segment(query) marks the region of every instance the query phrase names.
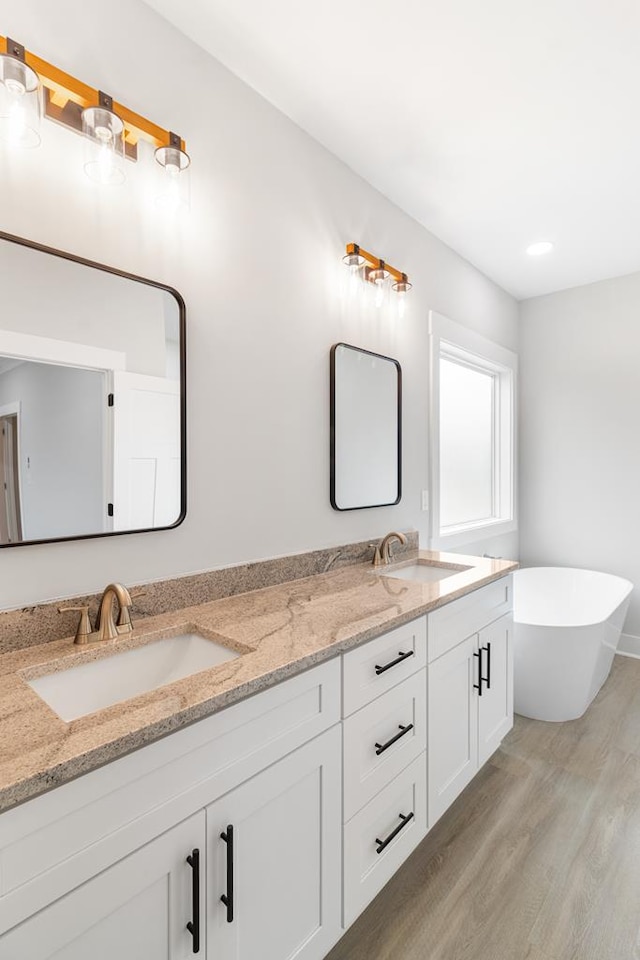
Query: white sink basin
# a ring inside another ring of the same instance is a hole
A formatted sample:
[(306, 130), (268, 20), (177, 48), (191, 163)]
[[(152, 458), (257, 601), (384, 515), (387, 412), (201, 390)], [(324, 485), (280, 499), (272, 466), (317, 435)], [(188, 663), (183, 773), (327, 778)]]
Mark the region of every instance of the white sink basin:
[(168, 684), (238, 657), (238, 653), (197, 634), (190, 633), (154, 641), (140, 647), (27, 681), (33, 690), (65, 721), (70, 721)]
[(425, 564), (414, 564), (399, 569), (392, 572), (383, 574), (383, 576), (394, 579), (399, 579), (423, 582), (434, 582), (456, 574), (462, 571), (459, 569), (453, 569)]

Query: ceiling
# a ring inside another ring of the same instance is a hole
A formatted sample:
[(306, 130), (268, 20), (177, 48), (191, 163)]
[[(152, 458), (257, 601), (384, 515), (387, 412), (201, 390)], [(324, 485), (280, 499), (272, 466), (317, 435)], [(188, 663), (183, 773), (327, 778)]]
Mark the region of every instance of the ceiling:
[[(146, 0), (154, 8), (238, 75), (395, 203), (519, 299), (640, 270), (640, 5), (634, 0), (399, 0), (392, 4), (371, 0), (365, 5), (336, 0), (313, 3), (296, 0)], [(544, 238), (555, 242), (553, 253), (533, 259), (524, 252), (529, 243)]]

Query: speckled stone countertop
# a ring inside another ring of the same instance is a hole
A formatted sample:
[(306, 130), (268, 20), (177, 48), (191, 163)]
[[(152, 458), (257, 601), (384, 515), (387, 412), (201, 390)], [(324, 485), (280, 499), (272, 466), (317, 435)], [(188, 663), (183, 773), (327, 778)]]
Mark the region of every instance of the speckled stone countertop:
[[(445, 566), (460, 572), (431, 583), (389, 578), (393, 571), (416, 562), (410, 559), (380, 568), (362, 564), (148, 618), (130, 633), (114, 641), (77, 646), (70, 637), (0, 655), (0, 812), (93, 769), (341, 653), (511, 572), (518, 566), (515, 562), (425, 551), (419, 553), (420, 562)], [(94, 660), (165, 637), (195, 631), (243, 654), (236, 659), (70, 722), (63, 722), (25, 681)]]

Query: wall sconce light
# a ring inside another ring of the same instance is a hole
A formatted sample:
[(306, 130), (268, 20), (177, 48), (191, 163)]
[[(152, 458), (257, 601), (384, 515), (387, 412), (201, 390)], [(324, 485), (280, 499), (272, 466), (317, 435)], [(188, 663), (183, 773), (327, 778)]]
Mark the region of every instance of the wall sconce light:
[(155, 157), (164, 170), (167, 181), (173, 185), (173, 195), (182, 193), (190, 162), (184, 141), (177, 135), (160, 127), (122, 105), (113, 101), (111, 97), (89, 86), (33, 54), (11, 39), (0, 36), (0, 134), (4, 126), (8, 137), (29, 146), (37, 146), (40, 141), (39, 124), (40, 114), (87, 138), (87, 154), (84, 166), (86, 174), (94, 181), (105, 184), (121, 183), (125, 178), (123, 159), (138, 161), (138, 143), (145, 141), (155, 146)]
[(85, 172), (90, 179), (101, 184), (117, 184), (125, 181), (124, 163), (124, 122), (113, 110), (113, 102), (111, 97), (99, 91), (99, 105), (85, 108), (81, 113), (82, 131), (87, 139), (87, 158), (84, 165)]
[(30, 148), (37, 147), (40, 143), (40, 120), (41, 112), (40, 83), (37, 73), (25, 63), (25, 48), (11, 40), (6, 40), (5, 53), (0, 53), (0, 136), (15, 145)]
[(354, 243), (349, 243), (346, 247), (346, 253), (342, 261), (350, 269), (352, 282), (360, 280), (373, 284), (376, 290), (375, 299), (376, 306), (382, 306), (387, 280), (392, 277), (393, 281), (391, 289), (400, 296), (398, 303), (400, 316), (404, 316), (405, 306), (405, 295), (412, 287), (406, 274), (388, 264), (382, 259), (375, 256)]
[(406, 295), (413, 285), (408, 280), (407, 276), (404, 272), (402, 275), (402, 279), (398, 280), (392, 284), (392, 289), (399, 295), (398, 308), (399, 316), (403, 318), (406, 307)]
[(159, 204), (169, 209), (174, 209), (184, 202), (188, 202), (185, 193), (188, 187), (186, 172), (191, 162), (190, 158), (183, 148), (182, 142), (176, 134), (170, 133), (170, 142), (168, 146), (158, 147), (155, 152), (155, 159), (164, 171), (164, 180), (163, 187), (156, 200)]

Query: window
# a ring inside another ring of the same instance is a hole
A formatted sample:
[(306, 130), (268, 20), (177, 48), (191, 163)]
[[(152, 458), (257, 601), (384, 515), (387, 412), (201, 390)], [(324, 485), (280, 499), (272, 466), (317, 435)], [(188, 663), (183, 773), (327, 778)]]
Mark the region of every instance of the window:
[(517, 356), (504, 348), (436, 314), (431, 314), (431, 450), (432, 484), (431, 541), (433, 547), (455, 547), (471, 539), (515, 530), (514, 437), (514, 403)]

